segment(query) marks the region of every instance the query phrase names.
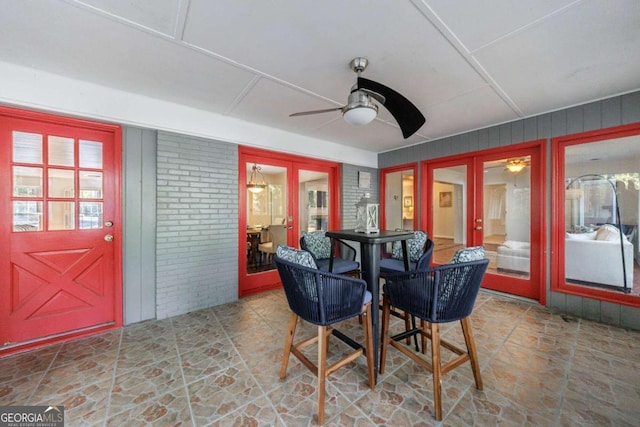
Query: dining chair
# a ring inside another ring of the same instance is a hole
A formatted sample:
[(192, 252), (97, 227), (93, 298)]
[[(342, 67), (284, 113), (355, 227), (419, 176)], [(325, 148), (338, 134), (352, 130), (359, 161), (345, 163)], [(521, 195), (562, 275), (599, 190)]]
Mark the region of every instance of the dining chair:
[[(471, 252), (456, 254), (450, 263), (418, 272), (406, 272), (390, 274), (384, 287), (381, 351), (380, 358), (380, 374), (384, 373), (387, 351), (389, 345), (395, 348), (432, 373), (433, 381), (435, 416), (436, 420), (442, 420), (442, 376), (469, 360), (476, 386), (479, 391), (483, 388), (478, 358), (470, 318), (478, 292), (489, 262), (478, 248), (468, 248)], [(389, 332), (391, 306), (421, 319), (419, 327), (393, 336)], [(439, 324), (460, 321), (465, 342), (466, 349), (440, 338)], [(420, 334), (422, 341), (422, 353), (426, 355), (426, 341), (431, 340), (431, 360), (400, 342), (405, 337)], [(441, 355), (441, 346), (458, 356), (444, 364)]]
[[(407, 249), (409, 260), (408, 264), (409, 270), (406, 271), (426, 271), (430, 266), (431, 260), (434, 248), (434, 243), (424, 231), (414, 231), (414, 238), (407, 240)], [(389, 274), (401, 272), (405, 271), (405, 266), (404, 258), (401, 245), (401, 242), (394, 242), (392, 246), (392, 251), (391, 256), (382, 256), (380, 263), (380, 277), (384, 279)], [(414, 317), (403, 312), (397, 310), (392, 307), (390, 314), (405, 321), (405, 330), (410, 330), (416, 326)], [(417, 336), (413, 336), (417, 351), (418, 347)], [(406, 337), (407, 344), (411, 343), (411, 337)]]
[(360, 264), (355, 260), (356, 250), (350, 245), (339, 239), (334, 239), (335, 242), (339, 244), (337, 251), (338, 255), (332, 251), (332, 242), (330, 238), (326, 236), (323, 230), (308, 232), (303, 231), (300, 240), (300, 247), (311, 254), (319, 270), (339, 274), (343, 274), (352, 273), (349, 275), (359, 276)]
[[(285, 378), (290, 355), (292, 354), (318, 378), (318, 410), (317, 414), (318, 424), (323, 424), (325, 416), (325, 383), (328, 376), (339, 368), (344, 367), (362, 355), (366, 356), (368, 383), (372, 390), (375, 385), (375, 377), (373, 355), (373, 336), (371, 316), (371, 293), (366, 290), (366, 282), (360, 279), (318, 270), (314, 260), (309, 252), (281, 245), (277, 249), (275, 260), (291, 312), (288, 325), (280, 374), (281, 379)], [(364, 347), (332, 328), (333, 324), (359, 315), (363, 316), (365, 343)], [(329, 343), (329, 338), (332, 334), (348, 343), (354, 350), (345, 355), (327, 367), (327, 350)], [(294, 342), (299, 318), (317, 326), (317, 335)], [(316, 365), (301, 350), (317, 342), (318, 347)], [(356, 363), (349, 367), (358, 367)]]

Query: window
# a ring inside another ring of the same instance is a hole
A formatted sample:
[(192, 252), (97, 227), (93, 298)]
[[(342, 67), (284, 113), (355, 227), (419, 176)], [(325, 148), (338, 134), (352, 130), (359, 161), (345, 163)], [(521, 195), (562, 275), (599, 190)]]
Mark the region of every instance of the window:
[(640, 283), (638, 226), (640, 222), (639, 202), (640, 182), (640, 124), (554, 139), (555, 166), (558, 171), (554, 185), (554, 231), (555, 244), (554, 259), (554, 286), (555, 290), (612, 301), (622, 302), (640, 305)]

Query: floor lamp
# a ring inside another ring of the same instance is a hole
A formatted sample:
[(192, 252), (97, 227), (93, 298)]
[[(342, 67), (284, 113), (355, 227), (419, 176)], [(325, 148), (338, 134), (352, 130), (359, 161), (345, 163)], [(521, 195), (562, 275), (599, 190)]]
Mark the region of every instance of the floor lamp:
[(615, 204), (615, 211), (616, 219), (620, 235), (620, 245), (622, 261), (624, 288), (624, 293), (630, 293), (630, 289), (628, 286), (626, 272), (626, 265), (624, 253), (624, 242), (618, 199), (616, 188), (612, 181), (601, 175), (595, 174), (585, 174), (573, 179), (566, 185), (565, 190), (570, 191), (573, 184), (580, 181), (585, 178), (590, 178), (599, 180), (603, 180), (609, 183), (613, 192)]

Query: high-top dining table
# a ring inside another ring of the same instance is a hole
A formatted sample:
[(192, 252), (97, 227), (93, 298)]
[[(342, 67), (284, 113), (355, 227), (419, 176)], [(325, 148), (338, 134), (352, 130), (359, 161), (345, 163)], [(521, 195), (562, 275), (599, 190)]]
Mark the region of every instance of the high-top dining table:
[(372, 319), (374, 352), (374, 360), (375, 378), (377, 383), (378, 364), (379, 356), (378, 347), (379, 349), (379, 298), (380, 292), (379, 287), (380, 269), (381, 245), (390, 242), (397, 241), (401, 241), (404, 261), (405, 265), (405, 270), (409, 270), (409, 259), (406, 241), (414, 237), (414, 233), (409, 231), (399, 231), (381, 230), (376, 233), (369, 233), (357, 232), (353, 230), (339, 230), (335, 231), (327, 231), (325, 235), (333, 239), (338, 239), (359, 242), (361, 247), (361, 264), (362, 278), (367, 282), (367, 288), (372, 294)]

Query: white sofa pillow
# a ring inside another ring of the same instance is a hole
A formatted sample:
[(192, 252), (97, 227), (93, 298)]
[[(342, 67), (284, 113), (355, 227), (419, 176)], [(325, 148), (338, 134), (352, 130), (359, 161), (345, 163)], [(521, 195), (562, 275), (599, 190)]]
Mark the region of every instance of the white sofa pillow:
[(584, 233), (566, 233), (566, 237), (567, 239), (578, 240), (595, 240), (597, 232), (595, 230), (594, 232)]
[(511, 249), (527, 249), (531, 246), (529, 242), (524, 242), (508, 240), (504, 242), (501, 245)]
[(609, 224), (605, 224), (598, 228), (596, 233), (595, 240), (608, 241), (619, 241), (620, 237), (620, 233), (619, 229), (614, 226)]

